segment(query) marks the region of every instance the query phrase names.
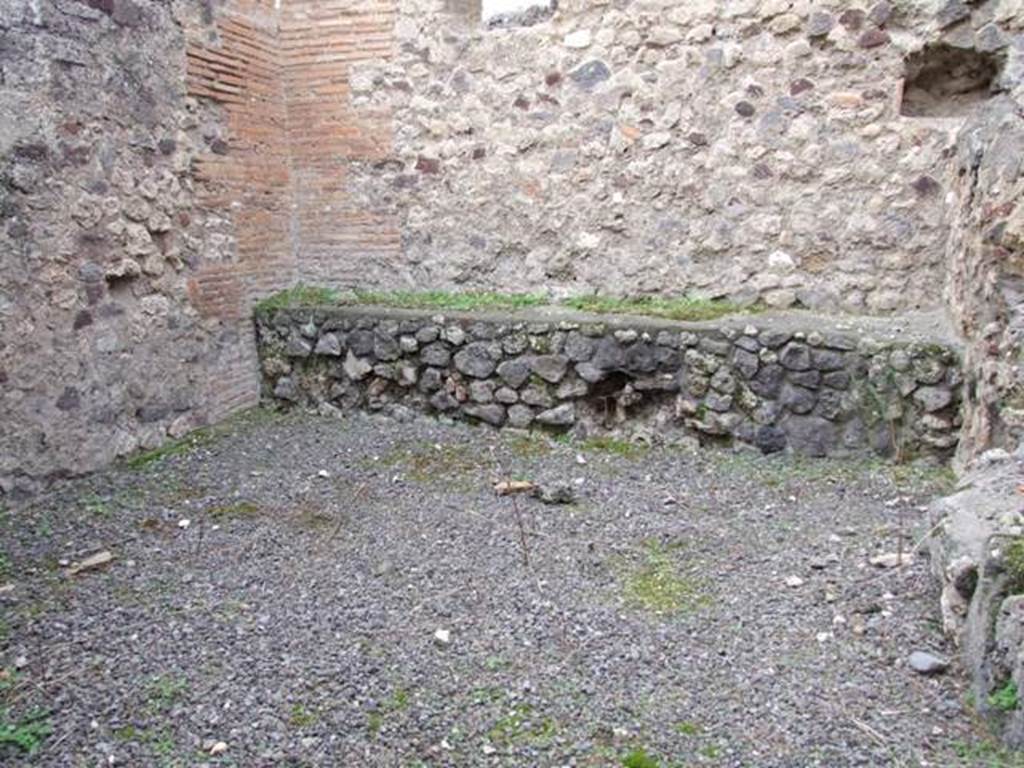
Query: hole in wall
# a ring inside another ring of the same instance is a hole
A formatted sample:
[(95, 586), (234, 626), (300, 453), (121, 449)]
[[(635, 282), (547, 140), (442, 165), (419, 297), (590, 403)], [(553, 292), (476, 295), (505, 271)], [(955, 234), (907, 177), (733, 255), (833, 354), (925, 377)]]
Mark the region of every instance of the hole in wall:
[(906, 58), (901, 114), (910, 117), (958, 117), (966, 115), (982, 102), (992, 97), (1003, 65), (1003, 57), (999, 54), (982, 52), (972, 49), (958, 48), (942, 43), (927, 46)]
[(557, 0), (481, 0), (481, 16), (484, 23), (490, 27), (513, 26), (529, 26), (549, 18), (557, 8)]

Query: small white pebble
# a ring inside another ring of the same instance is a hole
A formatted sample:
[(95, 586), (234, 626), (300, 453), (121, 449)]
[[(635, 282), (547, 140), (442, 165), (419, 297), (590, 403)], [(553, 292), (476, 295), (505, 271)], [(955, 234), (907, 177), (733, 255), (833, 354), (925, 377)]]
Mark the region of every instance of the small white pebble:
[(188, 518), (183, 518), (178, 521), (178, 527), (182, 529), (186, 529), (190, 526), (191, 522)]
[(329, 478), (330, 476), (329, 472), (326, 470), (321, 469), (317, 472), (317, 476), (321, 478)]
[(804, 581), (800, 576), (792, 575), (785, 578), (785, 584), (789, 587), (795, 588), (803, 585)]
[(434, 632), (434, 638), (436, 642), (442, 645), (448, 645), (451, 641), (451, 634), (449, 630), (440, 628)]
[(576, 457), (576, 463), (580, 465), (586, 465), (587, 461), (583, 454), (577, 454)]

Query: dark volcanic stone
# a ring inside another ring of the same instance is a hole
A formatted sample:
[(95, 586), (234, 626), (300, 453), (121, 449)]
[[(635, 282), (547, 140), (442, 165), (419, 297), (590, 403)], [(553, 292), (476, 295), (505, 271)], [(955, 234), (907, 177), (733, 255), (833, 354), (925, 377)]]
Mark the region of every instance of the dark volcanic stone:
[(587, 91), (593, 90), (597, 85), (609, 79), (612, 74), (605, 63), (599, 60), (592, 60), (585, 63), (569, 74), (570, 79), (583, 89)]
[(497, 366), (497, 374), (508, 386), (514, 389), (518, 388), (529, 378), (530, 372), (530, 367), (525, 360), (518, 358), (519, 359), (508, 360), (501, 363)]
[(504, 406), (496, 404), (485, 404), (481, 405), (469, 405), (463, 407), (463, 412), (467, 415), (471, 417), (495, 426), (500, 426), (504, 423), (506, 415)]
[(838, 441), (838, 430), (835, 424), (825, 419), (815, 416), (788, 416), (782, 425), (788, 436), (789, 444), (793, 451), (800, 454), (815, 457), (821, 457), (825, 456), (834, 449)]
[(763, 453), (768, 454), (779, 452), (785, 449), (787, 442), (787, 436), (785, 432), (777, 426), (771, 425), (763, 425), (757, 429), (754, 438), (754, 443)]
[(780, 401), (787, 409), (796, 414), (805, 414), (813, 410), (817, 400), (815, 392), (802, 387), (786, 384), (782, 389), (780, 397)]
[(449, 365), (451, 357), (451, 353), (443, 343), (435, 342), (423, 348), (420, 352), (420, 358), (423, 363), (433, 366), (442, 367)]
[(487, 344), (482, 342), (474, 342), (459, 351), (454, 358), (454, 362), (456, 369), (465, 374), (477, 378), (485, 378), (494, 372), (496, 365), (491, 355)]
[(558, 383), (564, 378), (568, 365), (568, 358), (562, 355), (540, 355), (532, 358), (530, 362), (530, 367), (532, 371), (543, 379), (551, 383)]
[(799, 343), (789, 343), (782, 351), (780, 358), (780, 362), (782, 366), (790, 370), (800, 371), (810, 369), (812, 365), (810, 351), (808, 347)]
[(822, 37), (827, 35), (835, 27), (835, 19), (832, 14), (824, 11), (814, 11), (809, 15), (806, 27), (806, 34), (810, 37)]

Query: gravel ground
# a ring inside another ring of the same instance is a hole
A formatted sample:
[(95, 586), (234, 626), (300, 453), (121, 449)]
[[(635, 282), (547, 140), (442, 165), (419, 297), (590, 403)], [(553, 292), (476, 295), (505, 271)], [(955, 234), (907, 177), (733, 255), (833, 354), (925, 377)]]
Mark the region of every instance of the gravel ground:
[[(3, 516), (0, 601), (0, 727), (28, 720), (51, 730), (32, 753), (0, 745), (0, 763), (18, 766), (633, 766), (935, 766), (1012, 764), (975, 730), (959, 669), (924, 678), (905, 667), (909, 652), (920, 649), (953, 656), (938, 627), (938, 595), (924, 560), (886, 571), (866, 561), (924, 533), (923, 505), (949, 478), (935, 469), (704, 451), (565, 441), (420, 420), (402, 423), (361, 415), (341, 419), (254, 411), (181, 446), (61, 486)], [(502, 478), (573, 484), (579, 500), (566, 506), (496, 497), (491, 485)], [(115, 555), (109, 566), (69, 576), (67, 566), (103, 549)], [(528, 532), (524, 553), (515, 510)]]

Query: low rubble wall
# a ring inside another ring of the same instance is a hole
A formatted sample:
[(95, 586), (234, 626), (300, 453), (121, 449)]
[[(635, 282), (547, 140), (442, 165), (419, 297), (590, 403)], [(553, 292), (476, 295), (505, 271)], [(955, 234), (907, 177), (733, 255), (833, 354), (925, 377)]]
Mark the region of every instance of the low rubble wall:
[(361, 306), (261, 309), (256, 315), (265, 397), (279, 402), (389, 411), (399, 416), (418, 410), (504, 427), (540, 427), (589, 433), (611, 430), (714, 441), (748, 443), (767, 453), (785, 450), (815, 456), (870, 451), (907, 458), (923, 455), (947, 456), (956, 448), (962, 375), (953, 345), (892, 320), (835, 323), (803, 313), (753, 315), (696, 323), (631, 316), (607, 316), (532, 309), (527, 313), (444, 313)]

